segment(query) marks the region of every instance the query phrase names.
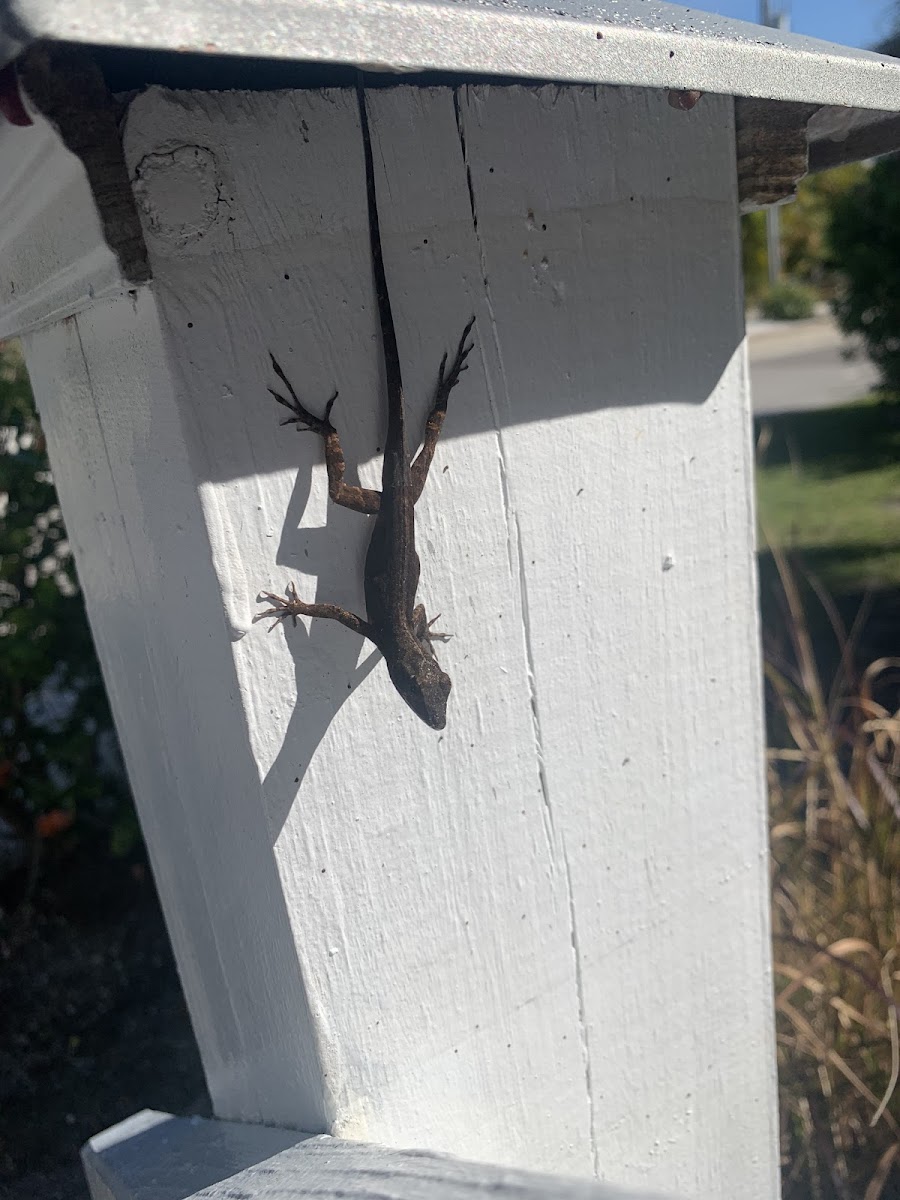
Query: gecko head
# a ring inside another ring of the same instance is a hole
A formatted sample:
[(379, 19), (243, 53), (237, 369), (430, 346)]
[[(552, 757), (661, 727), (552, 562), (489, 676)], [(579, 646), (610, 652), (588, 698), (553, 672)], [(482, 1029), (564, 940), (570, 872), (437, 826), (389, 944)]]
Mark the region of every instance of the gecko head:
[(429, 647), (427, 651), (411, 656), (413, 662), (408, 666), (395, 662), (389, 668), (390, 676), (397, 690), (416, 715), (433, 729), (439, 730), (445, 728), (447, 700), (452, 686), (450, 677), (442, 671)]

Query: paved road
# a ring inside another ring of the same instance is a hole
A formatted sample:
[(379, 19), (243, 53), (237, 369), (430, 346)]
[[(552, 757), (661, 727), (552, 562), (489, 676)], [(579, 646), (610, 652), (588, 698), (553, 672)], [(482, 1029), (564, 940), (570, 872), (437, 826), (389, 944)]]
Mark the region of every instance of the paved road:
[(763, 415), (830, 407), (860, 398), (868, 393), (878, 380), (878, 374), (863, 353), (847, 362), (840, 351), (849, 344), (829, 316), (820, 315), (807, 320), (794, 322), (750, 322), (747, 326), (751, 383), (754, 414)]

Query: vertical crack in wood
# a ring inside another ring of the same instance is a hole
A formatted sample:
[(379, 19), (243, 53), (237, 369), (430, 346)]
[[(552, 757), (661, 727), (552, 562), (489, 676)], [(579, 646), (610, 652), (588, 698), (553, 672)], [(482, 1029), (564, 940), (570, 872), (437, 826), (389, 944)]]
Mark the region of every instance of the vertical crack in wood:
[(582, 960), (570, 864), (563, 836), (562, 839), (563, 860), (566, 878), (566, 887), (569, 910), (569, 926), (575, 971), (578, 1008), (578, 1026), (581, 1043), (590, 1129), (590, 1141), (593, 1175), (598, 1179), (600, 1175), (599, 1149), (595, 1131), (596, 1127), (591, 1056), (587, 1030), (587, 1015)]
[[(545, 761), (544, 740), (536, 682), (535, 655), (531, 634), (527, 575), (521, 529), (512, 501), (508, 466), (502, 426), (497, 407), (497, 399), (490, 376), (485, 374), (491, 414), (497, 439), (500, 471), (512, 574), (518, 581), (522, 618), (533, 735), (542, 803), (543, 821), (549, 865), (555, 871), (557, 846), (562, 856), (570, 941), (572, 950), (575, 979), (578, 1029), (584, 1073), (593, 1173), (599, 1177), (599, 1148), (597, 1143), (592, 1071), (588, 1033), (582, 959), (577, 927), (575, 898), (571, 870), (563, 833), (556, 830)], [(490, 318), (490, 328), (504, 389), (506, 377), (501, 346), (497, 334), (495, 314), (484, 246), (479, 230), (476, 201), (458, 87), (453, 91), (454, 111), (463, 164), (466, 172), (474, 234), (477, 246), (484, 295)]]
[[(553, 864), (554, 821), (546, 775), (540, 715), (535, 681), (533, 648), (531, 643), (527, 588), (527, 576), (519, 526), (511, 499), (508, 468), (502, 427), (497, 407), (497, 398), (489, 376), (486, 375), (489, 404), (498, 446), (498, 456), (507, 528), (510, 532), (508, 542), (511, 571), (518, 580), (521, 605), (534, 739), (544, 814), (544, 825), (549, 861)], [(453, 89), (454, 109), (463, 165), (466, 172), (475, 240), (477, 245), (484, 295), (490, 318), (490, 327), (502, 379), (505, 386), (506, 373), (504, 368), (502, 351), (496, 331), (496, 322), (483, 242), (479, 234), (476, 205), (470, 164), (468, 158), (463, 117), (459, 97), (459, 89)]]

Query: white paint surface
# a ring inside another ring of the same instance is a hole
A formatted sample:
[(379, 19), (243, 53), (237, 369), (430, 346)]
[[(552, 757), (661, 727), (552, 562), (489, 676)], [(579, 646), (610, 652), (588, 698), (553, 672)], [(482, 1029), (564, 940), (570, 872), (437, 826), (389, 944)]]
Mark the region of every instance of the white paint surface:
[(84, 170), (74, 156), (64, 151), (50, 124), (35, 112), (32, 127), (17, 127), (0, 117), (0, 326), (0, 339), (16, 335), (77, 312), (103, 294), (128, 290), (113, 253), (104, 242)]
[(407, 1151), (320, 1136), (300, 1139), (288, 1130), (223, 1121), (179, 1118), (146, 1109), (89, 1140), (81, 1155), (93, 1200), (303, 1200), (310, 1197), (334, 1200), (380, 1200), (387, 1195), (394, 1200), (465, 1200), (489, 1196), (499, 1200), (655, 1200), (648, 1193), (604, 1187), (593, 1182), (482, 1164), (421, 1150)]
[(383, 237), (412, 422), (423, 418), (440, 356), (475, 311), (477, 349), (457, 391), (417, 517), (425, 604), (455, 636), (439, 653), (454, 683), (445, 733), (427, 731), (393, 691), (384, 668), (345, 628), (323, 621), (270, 634), (251, 623), (257, 591), (295, 580), (301, 595), (360, 608), (367, 521), (328, 504), (320, 443), (279, 428), (266, 352), (272, 348), (311, 408), (340, 388), (334, 419), (363, 483), (377, 486), (384, 417), (358, 124), (353, 93), (145, 94), (132, 104), (125, 137), (154, 274), (153, 292), (107, 303), (29, 338), (28, 355), (94, 626), (217, 1113), (546, 1170), (575, 1172), (697, 1197), (769, 1198), (777, 1195), (777, 1153), (747, 391), (738, 269), (738, 228), (731, 102), (708, 96), (690, 113), (669, 108), (664, 94), (623, 89), (493, 88), (451, 91), (390, 90), (371, 97)]

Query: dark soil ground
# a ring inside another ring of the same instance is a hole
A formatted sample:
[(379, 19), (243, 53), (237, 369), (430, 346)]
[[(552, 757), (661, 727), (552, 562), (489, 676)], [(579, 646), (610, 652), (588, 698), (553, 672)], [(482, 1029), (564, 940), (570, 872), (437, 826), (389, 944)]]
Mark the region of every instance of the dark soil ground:
[(88, 1195), (78, 1156), (80, 1147), (91, 1136), (143, 1108), (209, 1113), (202, 1069), (150, 873), (143, 863), (114, 861), (97, 849), (79, 851), (45, 870), (29, 904), (11, 907), (22, 879), (6, 881), (5, 915), (0, 918), (0, 1197), (4, 1200), (84, 1200)]

